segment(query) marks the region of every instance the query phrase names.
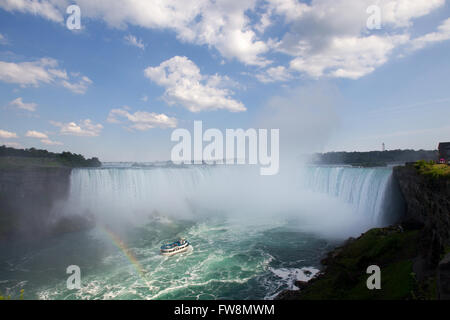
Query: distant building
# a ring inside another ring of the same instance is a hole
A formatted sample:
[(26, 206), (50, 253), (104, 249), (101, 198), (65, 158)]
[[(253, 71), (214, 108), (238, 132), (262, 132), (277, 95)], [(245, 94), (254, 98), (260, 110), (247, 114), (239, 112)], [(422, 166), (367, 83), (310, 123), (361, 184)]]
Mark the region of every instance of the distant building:
[(450, 142), (441, 142), (438, 147), (439, 153), (439, 159), (441, 163), (449, 163), (450, 161)]

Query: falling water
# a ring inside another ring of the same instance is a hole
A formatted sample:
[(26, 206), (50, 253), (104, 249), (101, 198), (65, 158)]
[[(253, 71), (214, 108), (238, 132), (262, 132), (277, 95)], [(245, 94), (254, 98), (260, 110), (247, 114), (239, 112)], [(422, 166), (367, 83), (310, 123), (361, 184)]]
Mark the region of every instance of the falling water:
[[(97, 227), (92, 230), (64, 235), (28, 252), (2, 257), (3, 265), (0, 265), (0, 278), (7, 280), (0, 286), (14, 292), (23, 287), (28, 299), (271, 299), (283, 289), (295, 288), (295, 280), (307, 280), (321, 268), (320, 261), (326, 253), (349, 236), (354, 236), (372, 227), (387, 224), (398, 212), (398, 196), (390, 168), (306, 167), (275, 177), (260, 177), (257, 171), (244, 167), (221, 167), (195, 166), (187, 168), (121, 168), (77, 169), (72, 172), (69, 198), (63, 211), (79, 214), (88, 213), (97, 217)], [(194, 248), (192, 252), (165, 258), (159, 254), (159, 246), (181, 236), (188, 238)], [(73, 291), (67, 289), (65, 269), (70, 265), (78, 265), (82, 271), (82, 289)]]

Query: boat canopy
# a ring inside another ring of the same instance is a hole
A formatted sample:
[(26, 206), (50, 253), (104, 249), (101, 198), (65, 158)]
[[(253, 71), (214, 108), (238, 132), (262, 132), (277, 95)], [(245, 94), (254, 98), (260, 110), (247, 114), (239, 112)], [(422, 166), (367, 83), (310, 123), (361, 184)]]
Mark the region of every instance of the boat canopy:
[(173, 242), (174, 243), (164, 244), (165, 245), (161, 246), (161, 250), (168, 250), (176, 247), (181, 246), (187, 243), (187, 241), (183, 238), (182, 238), (177, 241)]

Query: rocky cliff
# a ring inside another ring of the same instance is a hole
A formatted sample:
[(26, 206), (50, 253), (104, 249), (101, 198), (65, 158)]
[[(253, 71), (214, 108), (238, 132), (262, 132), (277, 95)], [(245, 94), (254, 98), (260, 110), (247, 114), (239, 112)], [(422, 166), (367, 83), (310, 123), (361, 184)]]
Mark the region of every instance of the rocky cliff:
[(439, 263), (440, 257), (445, 248), (449, 246), (450, 236), (450, 179), (446, 178), (435, 178), (419, 174), (415, 167), (411, 165), (395, 167), (393, 173), (398, 183), (406, 203), (406, 211), (401, 223), (404, 228), (410, 230), (421, 230), (422, 234), (421, 251), (425, 265), (419, 267), (426, 269), (430, 267), (433, 268)]
[(419, 281), (425, 281), (430, 278), (436, 278), (437, 293), (437, 297), (441, 299), (450, 299), (450, 178), (444, 176), (439, 178), (429, 176), (421, 174), (412, 164), (400, 167), (394, 167), (394, 176), (398, 182), (403, 195), (406, 201), (406, 211), (401, 223), (404, 229), (409, 230), (418, 230), (420, 233), (420, 240), (418, 244), (418, 254), (413, 261), (413, 271), (417, 276)]
[[(342, 246), (330, 252), (322, 262), (325, 268), (316, 278), (307, 283), (298, 283), (299, 291), (283, 291), (277, 299), (450, 299), (450, 181), (449, 177), (437, 178), (420, 174), (413, 165), (394, 167), (393, 175), (399, 186), (406, 205), (405, 213), (396, 224), (390, 227), (369, 230), (356, 239), (350, 239)], [(378, 265), (381, 270), (382, 288), (378, 290), (368, 290), (366, 284), (368, 276), (366, 270), (369, 265)]]
[(16, 168), (0, 169), (0, 239), (15, 240), (13, 239), (33, 240), (54, 234), (60, 230), (67, 231), (81, 227), (85, 222), (73, 217), (66, 217), (63, 212), (58, 212), (62, 206), (57, 206), (65, 200), (68, 194), (70, 183), (71, 168), (63, 167), (26, 167), (24, 168)]

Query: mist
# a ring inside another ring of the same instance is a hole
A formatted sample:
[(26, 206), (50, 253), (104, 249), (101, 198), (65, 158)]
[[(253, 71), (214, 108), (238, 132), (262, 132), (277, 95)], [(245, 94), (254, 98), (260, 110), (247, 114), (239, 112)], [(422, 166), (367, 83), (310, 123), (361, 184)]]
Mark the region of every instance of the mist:
[[(343, 238), (355, 235), (371, 227), (383, 224), (384, 214), (383, 204), (386, 200), (387, 187), (390, 177), (389, 170), (378, 173), (377, 169), (359, 169), (354, 173), (352, 168), (324, 168), (300, 167), (289, 174), (281, 174), (274, 176), (261, 176), (257, 166), (195, 166), (187, 168), (164, 168), (154, 169), (118, 168), (83, 170), (74, 170), (72, 174), (70, 193), (65, 212), (75, 214), (85, 214), (94, 215), (99, 223), (121, 227), (128, 226), (142, 226), (156, 219), (169, 221), (182, 220), (205, 221), (209, 219), (227, 219), (250, 226), (256, 224), (277, 225), (281, 223), (288, 224), (293, 228), (332, 238)], [(340, 180), (330, 184), (337, 176)]]
[(294, 88), (286, 88), (281, 94), (274, 96), (268, 100), (267, 104), (262, 107), (262, 111), (255, 120), (255, 125), (260, 128), (275, 128), (280, 129), (280, 168), (289, 167), (285, 170), (291, 170), (290, 166), (296, 167), (299, 160), (306, 161), (304, 155), (322, 151), (334, 133), (338, 130), (340, 123), (338, 106), (342, 103), (342, 97), (336, 87), (325, 82), (318, 82), (316, 83)]
[[(281, 95), (275, 96), (269, 100), (254, 123), (256, 128), (280, 129), (280, 169), (278, 174), (273, 176), (260, 176), (258, 166), (244, 165), (188, 166), (184, 168), (118, 168), (87, 170), (75, 170), (72, 174), (70, 195), (65, 212), (94, 215), (99, 222), (121, 226), (129, 224), (142, 225), (156, 218), (173, 219), (186, 219), (198, 221), (213, 218), (227, 219), (249, 225), (287, 223), (293, 228), (332, 238), (343, 238), (356, 235), (371, 227), (383, 225), (383, 208), (390, 172), (384, 172), (379, 178), (377, 172), (363, 170), (354, 174), (349, 167), (344, 173), (325, 168), (318, 172), (306, 165), (307, 159), (303, 155), (321, 150), (338, 127), (339, 119), (337, 108), (340, 101), (339, 91), (332, 86), (323, 83), (285, 90)], [(368, 193), (372, 183), (376, 193), (374, 197)], [(332, 184), (330, 179), (341, 179)]]

